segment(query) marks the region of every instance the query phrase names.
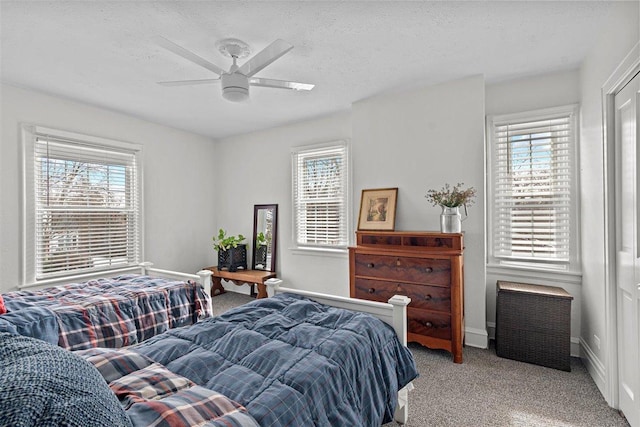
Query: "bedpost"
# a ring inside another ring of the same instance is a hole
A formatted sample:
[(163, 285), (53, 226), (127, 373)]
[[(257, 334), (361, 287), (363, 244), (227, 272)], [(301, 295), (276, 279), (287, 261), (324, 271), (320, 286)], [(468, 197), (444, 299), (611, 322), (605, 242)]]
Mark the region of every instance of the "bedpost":
[[(393, 306), (393, 326), (403, 346), (407, 346), (407, 306), (412, 300), (406, 296), (396, 295), (391, 298), (387, 302)], [(408, 419), (408, 392), (413, 388), (413, 384), (410, 383), (398, 392), (398, 401), (394, 415), (394, 420), (401, 425), (405, 425)]]
[(147, 276), (145, 275), (149, 275), (149, 273), (148, 269), (152, 267), (154, 263), (150, 262), (141, 262), (143, 263), (139, 263), (139, 265), (141, 269), (141, 274)]
[(208, 310), (213, 316), (213, 305), (212, 298), (208, 296), (211, 289), (211, 280), (212, 272), (209, 270), (201, 270), (196, 273), (199, 277), (198, 282), (202, 287), (207, 300)]
[(211, 275), (212, 277), (212, 272), (209, 270), (201, 270), (196, 273), (196, 274), (200, 277), (198, 281), (205, 291), (206, 293), (210, 288), (211, 283), (210, 280)]
[(271, 278), (264, 281), (267, 286), (267, 291), (268, 297), (272, 297), (276, 294), (278, 289), (283, 282), (281, 279), (275, 278)]
[(393, 325), (395, 330), (403, 345), (407, 346), (407, 307), (411, 300), (410, 298), (400, 295), (396, 295), (388, 300), (389, 304), (393, 305)]

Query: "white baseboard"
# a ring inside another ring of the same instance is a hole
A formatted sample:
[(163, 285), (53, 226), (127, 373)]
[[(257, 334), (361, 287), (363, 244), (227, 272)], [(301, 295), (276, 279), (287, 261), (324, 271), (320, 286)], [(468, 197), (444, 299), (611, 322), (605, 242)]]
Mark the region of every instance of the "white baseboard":
[(465, 330), (465, 345), (484, 349), (488, 348), (489, 343), (487, 331), (479, 329), (466, 327)]
[(494, 340), (495, 340), (495, 336), (496, 324), (495, 322), (487, 322), (487, 330), (489, 338), (489, 339)]
[(576, 337), (571, 337), (570, 340), (570, 353), (572, 357), (576, 357), (580, 358), (582, 353), (581, 352), (580, 343), (580, 339)]
[[(573, 357), (581, 357), (581, 340), (577, 337), (570, 337), (570, 355)], [(496, 322), (487, 322), (487, 328), (489, 339), (495, 340)]]
[(586, 368), (603, 396), (605, 396), (605, 387), (606, 381), (604, 364), (600, 361), (584, 340), (580, 339), (579, 342), (581, 347), (581, 351), (583, 355), (582, 360)]

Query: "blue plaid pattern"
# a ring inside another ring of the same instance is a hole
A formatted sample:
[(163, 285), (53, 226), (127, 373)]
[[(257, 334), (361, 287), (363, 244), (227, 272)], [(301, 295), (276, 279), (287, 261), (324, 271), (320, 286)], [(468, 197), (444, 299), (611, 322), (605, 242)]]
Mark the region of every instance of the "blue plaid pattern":
[(134, 426), (141, 427), (202, 427), (206, 426), (215, 427), (260, 427), (253, 417), (242, 406), (220, 394), (199, 386), (195, 386), (183, 389), (162, 399), (139, 402), (131, 406), (127, 413)]
[(169, 329), (189, 325), (212, 315), (209, 309), (209, 297), (199, 284), (192, 281), (177, 281), (129, 274), (111, 278), (99, 279), (77, 284), (58, 286), (36, 291), (23, 291), (4, 294), (5, 301), (9, 310), (23, 310), (35, 306), (47, 309), (54, 314), (58, 323), (59, 335), (58, 346), (72, 350), (100, 347), (117, 348), (138, 343)]
[(175, 373), (211, 390), (215, 390), (244, 406), (261, 426), (335, 426), (340, 425), (377, 427), (392, 419), (397, 401), (397, 391), (418, 376), (413, 358), (409, 350), (401, 344), (390, 326), (371, 316), (330, 307), (291, 294), (281, 294), (272, 298), (257, 300), (231, 310), (221, 316), (205, 320), (187, 328), (168, 331), (130, 349), (166, 366)]
[(73, 352), (92, 363), (103, 376), (127, 413), (134, 426), (144, 427), (155, 426), (178, 427), (206, 426), (217, 427), (259, 427), (255, 420), (249, 415), (244, 407), (219, 393), (196, 385), (188, 379), (172, 372), (164, 366), (128, 349), (106, 349), (96, 348)]
[(95, 366), (100, 373), (105, 379), (107, 383), (117, 380), (133, 372), (146, 368), (154, 363), (152, 360), (145, 356), (125, 348), (120, 349), (98, 348), (93, 348), (89, 349), (75, 351), (74, 353), (84, 358)]

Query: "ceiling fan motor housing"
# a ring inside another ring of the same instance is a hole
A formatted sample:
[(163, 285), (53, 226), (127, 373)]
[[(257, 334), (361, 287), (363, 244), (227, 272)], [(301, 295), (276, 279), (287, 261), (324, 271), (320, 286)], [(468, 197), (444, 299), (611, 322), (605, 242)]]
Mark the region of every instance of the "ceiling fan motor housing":
[(237, 72), (235, 73), (226, 73), (221, 76), (222, 93), (224, 98), (233, 102), (240, 102), (249, 98), (249, 78), (242, 74)]

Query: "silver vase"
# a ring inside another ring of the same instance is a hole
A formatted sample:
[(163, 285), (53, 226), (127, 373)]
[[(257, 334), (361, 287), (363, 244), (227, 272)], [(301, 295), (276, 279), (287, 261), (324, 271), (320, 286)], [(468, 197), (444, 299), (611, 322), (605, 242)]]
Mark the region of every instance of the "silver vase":
[(442, 212), (440, 216), (440, 225), (442, 233), (461, 233), (461, 224), (462, 220), (460, 212), (458, 207), (450, 207), (442, 206)]

